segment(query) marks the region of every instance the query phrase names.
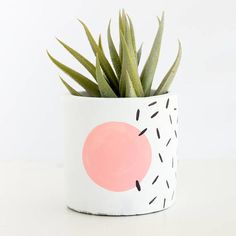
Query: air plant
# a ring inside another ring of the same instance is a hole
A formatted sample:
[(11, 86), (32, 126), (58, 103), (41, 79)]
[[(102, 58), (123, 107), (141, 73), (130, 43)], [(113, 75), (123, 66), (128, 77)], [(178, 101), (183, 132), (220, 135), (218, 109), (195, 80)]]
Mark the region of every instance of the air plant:
[[(142, 52), (142, 44), (137, 50), (134, 29), (131, 19), (124, 10), (119, 13), (119, 49), (118, 51), (111, 36), (111, 22), (109, 22), (107, 33), (107, 38), (111, 62), (111, 64), (104, 53), (100, 35), (98, 43), (94, 38), (85, 23), (80, 21), (84, 29), (91, 47), (96, 58), (96, 62), (95, 65), (78, 52), (66, 44), (62, 40), (57, 39), (60, 44), (81, 64), (83, 65), (93, 78), (93, 81), (85, 76), (60, 62), (56, 59), (47, 51), (48, 55), (54, 64), (86, 90), (87, 96), (100, 97), (142, 97), (147, 96), (160, 95), (168, 92), (177, 70), (181, 59), (182, 50), (180, 41), (176, 59), (164, 77), (156, 91), (152, 89), (152, 84), (159, 58), (164, 25), (164, 15), (163, 13), (161, 19), (158, 18), (159, 26), (149, 55), (139, 76), (138, 68)], [(61, 80), (72, 95), (79, 96), (85, 96), (72, 87), (60, 76)]]

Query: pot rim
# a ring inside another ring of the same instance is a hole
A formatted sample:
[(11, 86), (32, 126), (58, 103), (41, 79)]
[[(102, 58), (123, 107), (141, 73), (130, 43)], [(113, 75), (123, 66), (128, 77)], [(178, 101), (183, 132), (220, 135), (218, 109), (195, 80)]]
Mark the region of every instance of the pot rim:
[[(178, 96), (175, 93), (169, 92), (164, 94), (158, 95), (156, 95), (144, 97), (119, 97), (115, 98), (111, 97), (99, 97), (81, 96), (76, 96), (68, 93), (64, 94), (63, 98), (71, 98), (77, 100), (85, 100), (102, 101), (134, 101), (152, 99), (158, 99), (168, 97)], [(82, 94), (87, 94), (84, 92), (79, 92)]]

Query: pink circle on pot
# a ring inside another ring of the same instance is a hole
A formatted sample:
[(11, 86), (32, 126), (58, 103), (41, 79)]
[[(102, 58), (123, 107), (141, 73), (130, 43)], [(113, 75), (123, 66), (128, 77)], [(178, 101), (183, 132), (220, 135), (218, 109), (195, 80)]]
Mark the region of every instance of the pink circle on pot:
[(148, 171), (151, 161), (152, 154), (151, 153), (151, 147), (145, 134), (132, 125), (122, 122), (108, 122), (97, 126), (89, 133), (84, 144), (83, 151), (83, 162), (87, 173), (94, 182), (105, 189), (118, 192), (122, 191), (126, 191), (135, 187), (137, 181), (141, 181)]

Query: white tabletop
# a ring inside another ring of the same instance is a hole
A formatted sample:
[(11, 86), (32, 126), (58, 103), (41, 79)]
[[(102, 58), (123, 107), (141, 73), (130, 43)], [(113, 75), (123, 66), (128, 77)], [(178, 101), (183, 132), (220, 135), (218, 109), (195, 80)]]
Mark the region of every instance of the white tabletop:
[(127, 235), (134, 236), (139, 235), (150, 236), (148, 235), (169, 236), (206, 236), (231, 236), (236, 235), (236, 161), (230, 160), (203, 160), (193, 161), (181, 160), (179, 164), (178, 185), (176, 204), (168, 210), (153, 214), (141, 216), (125, 217), (108, 217), (94, 216), (77, 213), (65, 208), (64, 192), (63, 167), (54, 163), (36, 162), (0, 162), (0, 236), (75, 236), (100, 235), (104, 236)]

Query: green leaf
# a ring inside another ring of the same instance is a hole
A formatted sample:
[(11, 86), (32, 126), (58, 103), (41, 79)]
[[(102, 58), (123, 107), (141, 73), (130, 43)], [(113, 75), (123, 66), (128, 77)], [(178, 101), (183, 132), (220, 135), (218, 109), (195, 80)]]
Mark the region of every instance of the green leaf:
[(60, 44), (75, 58), (86, 68), (95, 79), (96, 81), (96, 68), (92, 63), (79, 53), (72, 48), (68, 46), (68, 45), (61, 41), (62, 40), (57, 39)]
[(178, 52), (177, 56), (173, 64), (165, 76), (158, 88), (154, 94), (154, 95), (158, 95), (162, 94), (167, 93), (171, 84), (172, 83), (176, 73), (181, 60), (182, 53), (182, 49), (180, 41), (179, 40), (179, 45)]
[(137, 64), (139, 65), (141, 57), (142, 52), (142, 48), (143, 44), (142, 43), (137, 53)]
[(120, 96), (123, 97), (127, 96), (126, 95), (126, 78), (127, 80), (126, 71), (127, 71), (126, 68), (127, 64), (126, 66), (126, 60), (123, 60), (122, 63), (122, 68), (119, 84)]
[(115, 93), (112, 89), (103, 75), (100, 65), (99, 58), (98, 54), (96, 57), (96, 71), (97, 79), (99, 90), (101, 94), (102, 97), (117, 97)]
[(151, 88), (154, 76), (158, 61), (159, 57), (161, 44), (163, 31), (164, 25), (164, 14), (163, 12), (161, 21), (159, 22), (159, 26), (158, 31), (155, 38), (151, 51), (147, 60), (144, 66), (143, 70), (141, 74), (141, 79), (145, 95), (148, 96), (150, 95)]
[[(140, 80), (138, 74), (137, 62), (136, 51), (134, 51), (134, 50), (131, 31), (129, 23), (128, 23), (126, 15), (124, 11), (123, 12), (123, 17), (124, 35), (121, 31), (120, 33), (121, 37), (121, 45), (123, 49), (122, 68), (120, 82), (119, 86), (120, 90), (120, 95), (122, 96), (126, 96), (126, 89), (127, 71), (128, 71), (132, 70), (132, 68), (127, 68), (131, 66), (127, 62), (127, 54), (129, 58), (130, 57), (129, 61), (133, 64), (133, 69), (137, 73), (133, 73), (136, 74), (131, 78), (137, 78), (135, 79), (137, 82), (135, 84), (138, 90), (140, 90), (140, 94), (142, 94), (142, 88)], [(122, 38), (126, 39), (124, 41), (127, 46), (124, 46), (122, 40)], [(127, 49), (128, 54), (124, 51)], [(129, 73), (132, 75), (132, 72)]]
[(73, 95), (78, 96), (82, 96), (82, 95), (69, 85), (63, 78), (59, 76), (62, 82), (69, 92)]
[(126, 13), (124, 9), (122, 9), (121, 14), (121, 18), (123, 26), (123, 30), (124, 30), (123, 32), (125, 32), (125, 27), (126, 23), (127, 25), (127, 20)]
[(111, 34), (110, 25), (111, 25), (111, 21), (110, 20), (107, 32), (107, 36), (109, 49), (111, 59), (113, 64), (118, 78), (120, 79), (121, 71), (121, 62), (118, 54), (113, 41)]
[(126, 70), (126, 81), (125, 79), (126, 83), (126, 97), (137, 97), (134, 87), (131, 80), (128, 72)]
[[(136, 94), (140, 97), (144, 96), (142, 85), (138, 74), (138, 70), (136, 61), (134, 61), (131, 55), (124, 37), (121, 33), (122, 38), (121, 36), (123, 51), (123, 59), (122, 70), (127, 70), (129, 74), (131, 80), (135, 90)], [(124, 68), (123, 69), (123, 64), (126, 67)]]
[(137, 55), (135, 50), (134, 49), (133, 45), (131, 32), (130, 25), (129, 26), (128, 22), (126, 22), (125, 29), (125, 38), (130, 54), (131, 58), (137, 66)]
[(73, 79), (79, 84), (87, 91), (89, 95), (97, 97), (100, 96), (99, 90), (97, 84), (96, 84), (90, 80), (86, 77), (72, 69), (63, 64), (50, 55), (50, 54), (48, 51), (47, 53), (52, 62), (63, 71)]
[(131, 18), (127, 15), (129, 20), (130, 30), (132, 42), (133, 49), (136, 55), (137, 58), (136, 49), (136, 45), (135, 34), (133, 24)]
[(123, 10), (119, 12), (119, 34), (120, 38), (119, 53), (121, 59), (122, 61), (123, 55), (123, 50), (121, 40), (122, 34), (125, 35), (125, 30), (127, 22), (127, 21), (124, 9)]
[(98, 54), (99, 60), (102, 68), (113, 89), (118, 93), (118, 80), (110, 64), (104, 54), (100, 48), (97, 44), (89, 30), (87, 26), (81, 21), (80, 22), (84, 29), (90, 44), (95, 56)]
[(103, 46), (102, 46), (101, 33), (99, 36), (98, 44), (103, 53), (104, 53)]

